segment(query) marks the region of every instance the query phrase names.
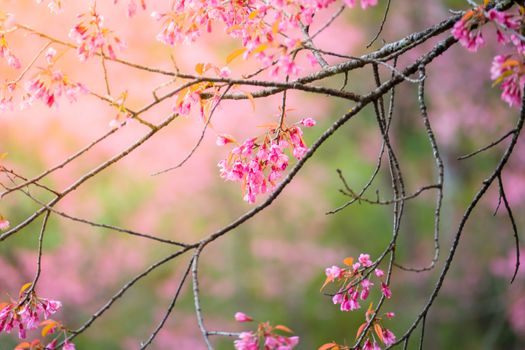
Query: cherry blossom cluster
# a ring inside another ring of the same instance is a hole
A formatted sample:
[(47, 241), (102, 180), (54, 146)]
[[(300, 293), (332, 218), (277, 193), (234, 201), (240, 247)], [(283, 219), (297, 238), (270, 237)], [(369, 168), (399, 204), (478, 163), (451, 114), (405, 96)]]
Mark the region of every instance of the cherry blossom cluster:
[[(315, 126), (315, 121), (311, 118), (305, 118), (291, 127), (281, 126), (271, 126), (265, 135), (259, 138), (250, 138), (231, 150), (228, 157), (218, 163), (220, 170), (220, 176), (227, 181), (240, 182), (242, 187), (244, 200), (250, 203), (255, 203), (257, 195), (272, 191), (276, 186), (277, 181), (281, 178), (289, 163), (289, 157), (284, 153), (289, 148), (295, 158), (299, 160), (307, 153), (308, 149), (304, 141), (301, 126), (310, 127)], [(236, 142), (234, 138), (228, 135), (219, 135), (217, 145), (223, 145)]]
[(104, 26), (104, 17), (97, 12), (95, 4), (90, 7), (88, 12), (78, 15), (79, 22), (72, 28), (69, 34), (70, 38), (76, 41), (78, 45), (77, 52), (80, 59), (84, 61), (96, 54), (106, 55), (113, 59), (116, 59), (115, 48), (121, 49), (125, 47), (125, 43), (114, 34), (114, 32)]
[(36, 339), (31, 342), (23, 342), (16, 346), (16, 350), (28, 349), (33, 350), (53, 350), (58, 349), (59, 340), (61, 336), (64, 336), (63, 350), (75, 350), (74, 344), (67, 340), (67, 331), (61, 323), (50, 319), (50, 316), (56, 313), (61, 307), (61, 302), (39, 297), (31, 287), (33, 283), (26, 283), (20, 290), (18, 300), (11, 300), (11, 302), (0, 303), (0, 332), (10, 333), (14, 330), (18, 332), (19, 339), (27, 339), (27, 331), (29, 331), (41, 328), (41, 334), (44, 338), (49, 335), (56, 334), (52, 340), (45, 345), (41, 340)]
[(0, 57), (5, 59), (9, 67), (16, 69), (21, 68), (21, 63), (19, 59), (15, 56), (9, 47), (7, 41), (6, 37), (4, 33), (8, 33), (11, 28), (13, 23), (13, 15), (11, 14), (0, 11)]
[[(256, 331), (243, 332), (239, 335), (238, 339), (234, 341), (235, 350), (259, 350), (262, 346), (266, 350), (292, 350), (299, 342), (299, 336), (285, 336), (276, 332), (292, 334), (293, 332), (287, 327), (283, 325), (272, 326), (267, 322), (260, 322)], [(252, 318), (241, 312), (237, 312), (235, 315), (235, 319), (239, 322), (253, 322)]]
[[(178, 0), (173, 2), (170, 10), (166, 12), (153, 12), (152, 17), (161, 23), (161, 31), (157, 34), (157, 39), (167, 45), (172, 46), (178, 43), (191, 43), (201, 36), (205, 32), (212, 32), (214, 26), (217, 22), (225, 27), (225, 32), (230, 36), (241, 41), (242, 47), (232, 52), (227, 59), (228, 62), (239, 56), (245, 59), (253, 57), (262, 63), (263, 67), (270, 68), (270, 75), (275, 76), (279, 74), (296, 75), (300, 72), (300, 67), (294, 62), (294, 56), (297, 48), (301, 47), (303, 37), (301, 28), (311, 24), (315, 15), (320, 11), (330, 6), (336, 0), (301, 0), (259, 1), (252, 0), (244, 1), (230, 1)], [(378, 0), (361, 0), (361, 5), (363, 9), (377, 4)], [(350, 7), (355, 6), (356, 0), (345, 0), (346, 4)]]
[(513, 47), (514, 52), (506, 55), (498, 55), (494, 57), (490, 73), (495, 85), (500, 85), (501, 91), (501, 99), (511, 106), (520, 106), (522, 97), (522, 91), (525, 85), (525, 80), (524, 76), (525, 68), (525, 38), (522, 33), (522, 29), (525, 24), (525, 7), (520, 5), (518, 9), (518, 13), (514, 13), (499, 11), (495, 9), (485, 10), (489, 1), (485, 1), (484, 5), (477, 7), (466, 12), (459, 21), (455, 23), (452, 32), (453, 36), (459, 40), (460, 44), (470, 51), (477, 51), (485, 42), (481, 29), (481, 25), (487, 22), (495, 23), (497, 40), (499, 44)]
[(12, 68), (16, 69), (20, 69), (21, 67), (21, 63), (19, 59), (15, 56), (9, 48), (6, 40), (5, 35), (1, 35), (0, 38), (0, 57), (5, 59), (8, 65)]
[[(49, 107), (58, 106), (58, 99), (64, 95), (70, 102), (75, 102), (80, 94), (86, 93), (87, 89), (83, 84), (73, 82), (59, 69), (54, 67), (57, 51), (51, 47), (45, 52), (46, 67), (39, 67), (36, 74), (25, 82), (20, 105), (22, 109), (27, 107), (33, 104), (35, 100), (39, 100)], [(14, 95), (21, 85), (18, 81), (7, 81), (0, 87), (0, 111), (14, 110)]]
[(41, 69), (40, 73), (26, 83), (25, 88), (27, 94), (24, 97), (24, 103), (23, 107), (30, 105), (36, 100), (39, 100), (49, 107), (58, 106), (58, 99), (64, 95), (71, 102), (75, 102), (80, 94), (86, 93), (87, 89), (80, 83), (74, 83), (70, 81), (68, 77), (59, 70), (45, 69)]
[[(371, 289), (375, 284), (368, 278), (372, 275), (380, 287), (381, 292), (384, 297), (390, 299), (392, 295), (391, 291), (385, 280), (385, 275), (384, 271), (378, 268), (372, 261), (369, 254), (360, 254), (356, 262), (351, 256), (343, 260), (345, 267), (332, 266), (325, 269), (326, 279), (321, 289), (332, 283), (337, 284), (337, 292), (333, 295), (332, 300), (333, 304), (340, 305), (340, 310), (345, 312), (357, 310), (361, 308), (360, 302), (367, 300), (369, 297)], [(369, 307), (365, 314), (366, 321), (360, 326), (357, 332), (357, 338), (363, 336), (364, 341), (362, 350), (377, 350), (381, 348), (377, 345), (381, 343), (387, 346), (392, 344), (397, 340), (393, 332), (383, 326), (382, 321), (383, 317), (376, 316), (374, 310), (372, 309), (373, 303), (370, 303)], [(320, 350), (338, 349), (345, 350), (350, 348), (333, 342), (322, 345)], [(389, 319), (394, 317), (394, 313), (388, 312), (384, 316)], [(366, 334), (362, 334), (366, 328)]]

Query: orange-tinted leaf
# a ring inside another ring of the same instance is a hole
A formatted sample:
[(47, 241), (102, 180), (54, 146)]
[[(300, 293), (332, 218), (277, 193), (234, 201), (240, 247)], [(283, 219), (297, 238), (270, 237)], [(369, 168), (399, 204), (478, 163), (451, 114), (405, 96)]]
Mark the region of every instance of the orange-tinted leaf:
[(254, 55), (263, 51), (267, 49), (268, 47), (268, 45), (266, 44), (261, 44), (252, 51), (251, 54)]
[(15, 348), (14, 350), (30, 349), (31, 348), (31, 344), (27, 342), (23, 342), (23, 343), (18, 344)]
[(19, 295), (22, 295), (25, 291), (31, 287), (32, 283), (33, 282), (29, 282), (25, 284), (21, 287), (21, 288), (19, 292)]
[(228, 55), (226, 59), (226, 63), (228, 64), (239, 56), (243, 54), (246, 50), (246, 48), (240, 48), (235, 50)]
[(283, 325), (278, 325), (274, 327), (275, 329), (283, 331), (289, 333), (293, 333), (293, 331), (289, 328)]
[(232, 25), (234, 26), (229, 26), (227, 30), (226, 31), (227, 34), (231, 33), (233, 31), (237, 30), (241, 30), (242, 28), (242, 26), (240, 25)]
[(371, 302), (369, 306), (369, 308), (368, 308), (366, 313), (369, 314), (373, 313), (373, 302)]
[(279, 27), (280, 23), (279, 21), (275, 21), (272, 26), (272, 32), (273, 34), (277, 34), (279, 31)]
[(472, 10), (468, 10), (470, 11), (467, 11), (464, 15), (461, 20), (464, 21), (466, 21), (473, 17), (474, 13), (474, 11)]
[(357, 340), (365, 328), (367, 324), (366, 322), (364, 323), (359, 327), (356, 335), (356, 338)]
[(350, 267), (353, 265), (354, 259), (353, 257), (348, 257), (343, 260), (343, 262), (344, 264)]
[(374, 330), (378, 337), (382, 342), (384, 342), (383, 335), (383, 331), (381, 327), (378, 323), (375, 323), (374, 326)]
[(195, 67), (195, 71), (200, 75), (202, 75), (204, 72), (204, 63), (197, 63)]
[(257, 17), (257, 16), (259, 12), (258, 10), (256, 10), (252, 11), (249, 15), (249, 19), (252, 20), (256, 17)]
[(333, 281), (333, 278), (329, 276), (328, 276), (320, 289), (321, 292), (327, 285)]
[(503, 67), (507, 67), (516, 66), (520, 65), (520, 62), (514, 59), (508, 59), (500, 66)]
[(179, 92), (177, 97), (176, 106), (179, 106), (181, 104), (185, 97), (188, 92), (188, 88), (184, 88), (186, 89), (183, 89)]
[(58, 324), (58, 322), (54, 321), (52, 321), (52, 322), (48, 324), (44, 327), (42, 329), (41, 333), (42, 337), (46, 337)]
[(325, 350), (334, 349), (332, 348), (337, 347), (337, 343), (333, 342), (329, 343), (324, 344), (317, 349), (320, 350)]

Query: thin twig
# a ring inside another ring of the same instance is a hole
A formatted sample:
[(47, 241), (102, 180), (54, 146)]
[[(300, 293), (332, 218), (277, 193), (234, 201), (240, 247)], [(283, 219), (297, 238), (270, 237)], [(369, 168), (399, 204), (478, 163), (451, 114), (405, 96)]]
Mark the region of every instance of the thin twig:
[(513, 283), (516, 277), (519, 270), (520, 264), (520, 251), (519, 236), (517, 227), (512, 210), (509, 203), (505, 192), (501, 174), (501, 172), (497, 175), (498, 181), (500, 198), (502, 198), (510, 221), (512, 226), (514, 239), (515, 239), (516, 257), (515, 269), (513, 275), (511, 279), (511, 284)]

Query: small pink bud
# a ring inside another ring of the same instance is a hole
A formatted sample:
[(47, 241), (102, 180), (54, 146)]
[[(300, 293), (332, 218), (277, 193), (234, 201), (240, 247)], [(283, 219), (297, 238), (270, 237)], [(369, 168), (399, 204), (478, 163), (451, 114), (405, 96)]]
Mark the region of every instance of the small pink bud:
[(10, 226), (10, 222), (7, 220), (1, 217), (0, 218), (0, 230), (5, 231), (3, 230), (7, 230)]
[(234, 317), (235, 317), (235, 320), (242, 323), (243, 322), (250, 322), (254, 320), (245, 314), (241, 312), (237, 312)]
[(218, 135), (216, 141), (217, 146), (223, 146), (227, 144), (236, 142), (236, 141), (232, 136), (224, 134), (220, 134), (222, 135)]

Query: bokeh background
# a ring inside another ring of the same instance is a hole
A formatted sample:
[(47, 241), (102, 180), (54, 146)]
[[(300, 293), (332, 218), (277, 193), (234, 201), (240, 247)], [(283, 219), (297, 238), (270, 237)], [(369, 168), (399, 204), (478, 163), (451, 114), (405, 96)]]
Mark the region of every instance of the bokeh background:
[[(258, 320), (289, 325), (301, 338), (300, 349), (313, 349), (331, 340), (352, 342), (363, 314), (343, 313), (318, 291), (324, 279), (324, 267), (339, 263), (347, 256), (367, 252), (376, 257), (389, 241), (391, 232), (391, 208), (356, 204), (335, 215), (325, 214), (347, 201), (338, 191), (342, 186), (335, 171), (340, 168), (355, 190), (365, 184), (374, 168), (381, 140), (371, 108), (367, 108), (323, 145), (299, 175), (272, 206), (207, 249), (201, 260), (201, 290), (207, 328), (240, 332), (250, 327), (233, 322), (233, 313), (243, 311)], [(225, 132), (241, 140), (262, 132), (257, 126), (278, 119), (280, 98), (257, 101), (255, 111), (249, 102), (223, 102), (201, 147), (184, 167), (160, 176), (150, 175), (179, 162), (192, 149), (203, 128), (197, 114), (181, 118), (122, 161), (85, 184), (60, 203), (58, 209), (78, 217), (139, 230), (175, 240), (192, 242), (229, 223), (251, 207), (242, 201), (239, 186), (220, 180), (216, 164), (229, 150), (215, 146), (215, 134)], [(428, 319), (425, 344), (428, 349), (525, 349), (525, 269), (521, 269), (515, 282), (509, 285), (515, 258), (511, 227), (503, 209), (493, 216), (498, 200), (497, 188), (492, 188), (467, 226), (454, 263), (441, 294)], [(474, 55), (456, 46), (428, 67), (427, 98), (431, 120), (447, 167), (441, 243), (446, 254), (452, 234), (467, 203), (499, 159), (500, 147), (463, 162), (455, 160), (509, 131), (518, 113), (499, 100), (497, 89), (491, 89), (489, 70), (491, 59), (498, 48), (491, 44)], [(44, 245), (43, 272), (38, 291), (43, 296), (63, 301), (64, 307), (58, 317), (76, 329), (130, 278), (172, 250), (165, 246), (52, 216)], [(0, 152), (9, 152), (3, 164), (28, 177), (41, 173), (110, 129), (108, 125), (117, 112), (92, 96), (83, 96), (75, 105), (60, 100), (60, 108), (49, 109), (38, 104), (27, 110), (0, 114)], [(149, 336), (172, 298), (189, 257), (166, 264), (136, 285), (84, 334), (76, 339), (77, 349), (134, 349)], [(125, 2), (99, 1), (97, 5), (110, 27), (129, 44), (119, 57), (152, 66), (173, 69), (170, 52), (181, 70), (192, 71), (197, 62), (211, 62), (221, 67), (236, 44), (217, 35), (205, 35), (194, 45), (169, 49), (153, 39), (159, 27), (146, 11), (129, 20), (125, 15)], [(416, 102), (417, 86), (408, 83), (399, 88), (392, 133), (410, 191), (435, 181), (430, 147), (423, 132)], [(405, 265), (426, 266), (433, 255), (433, 192), (408, 203), (397, 253)], [(34, 277), (39, 221), (0, 245), (0, 299), (6, 299)], [(365, 45), (376, 32), (387, 2), (381, 1), (375, 9), (347, 11), (316, 43), (322, 48), (352, 55), (366, 53)], [(448, 17), (450, 9), (465, 8), (465, 1), (394, 1), (376, 48), (384, 41), (393, 41)], [(389, 325), (396, 334), (401, 334), (418, 313), (435, 283), (437, 271), (418, 274), (394, 270), (393, 295), (385, 307), (398, 315)], [(44, 183), (62, 190), (77, 178), (135, 141), (146, 131), (142, 125), (131, 122), (79, 160), (53, 174)], [(44, 4), (38, 6), (32, 1), (1, 0), (2, 10), (15, 13), (17, 20), (64, 40), (76, 20), (74, 15), (87, 9), (89, 1), (65, 2), (64, 13), (51, 18)], [(194, 313), (192, 295), (188, 283), (174, 313), (151, 348), (158, 349), (204, 349)], [(304, 133), (310, 143), (351, 106), (347, 102), (290, 92), (289, 120), (313, 116), (319, 124)], [(114, 97), (127, 89), (129, 106), (136, 109), (152, 100), (151, 90), (168, 79), (108, 62), (109, 76)], [(519, 227), (525, 227), (525, 143), (521, 141), (503, 178)], [(73, 81), (81, 81), (94, 91), (105, 94), (100, 60), (79, 63), (73, 50), (65, 51), (61, 65)], [(19, 192), (1, 199), (0, 212), (16, 225), (38, 208)], [(41, 38), (17, 32), (8, 41), (25, 65), (45, 43)], [(349, 88), (363, 92), (372, 85), (371, 72), (363, 71), (350, 76)], [(388, 173), (384, 171), (371, 190), (390, 196)], [(170, 101), (144, 116), (155, 122), (170, 113)], [(250, 63), (235, 62), (231, 67), (234, 77), (250, 70)], [(0, 349), (12, 349), (17, 339), (1, 334)], [(213, 339), (218, 349), (233, 349), (232, 339)], [(412, 61), (430, 45), (410, 51), (400, 64)], [(1, 61), (1, 79), (11, 79), (16, 75)], [(33, 188), (34, 194), (44, 201), (46, 194)], [(339, 87), (341, 76), (327, 83)], [(416, 348), (415, 339), (408, 348)]]

